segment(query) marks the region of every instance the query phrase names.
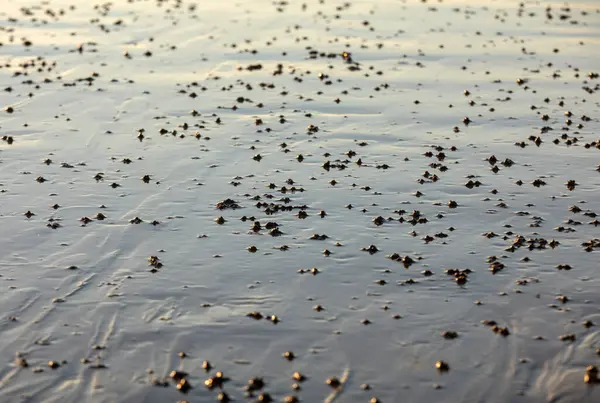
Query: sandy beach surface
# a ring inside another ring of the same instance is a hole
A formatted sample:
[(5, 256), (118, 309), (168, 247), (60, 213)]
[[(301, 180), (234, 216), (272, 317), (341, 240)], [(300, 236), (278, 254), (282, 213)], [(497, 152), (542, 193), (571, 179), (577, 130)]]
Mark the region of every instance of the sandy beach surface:
[(600, 402), (600, 160), (600, 3), (591, 0), (573, 2), (456, 0), (154, 1), (1, 0), (0, 17), (0, 402), (39, 402), (395, 402)]

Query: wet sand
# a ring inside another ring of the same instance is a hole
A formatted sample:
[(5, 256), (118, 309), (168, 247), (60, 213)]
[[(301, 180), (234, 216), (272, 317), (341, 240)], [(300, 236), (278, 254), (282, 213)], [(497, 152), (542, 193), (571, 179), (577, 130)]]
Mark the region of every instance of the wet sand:
[(247, 0), (236, 2), (118, 1), (100, 4), (72, 1), (4, 0), (0, 9), (0, 286), (0, 401), (63, 402), (268, 401), (349, 402), (600, 402), (600, 384), (592, 366), (600, 366), (600, 280), (598, 273), (600, 246), (600, 105), (600, 6), (593, 0), (574, 3), (499, 1), (314, 1), (298, 2)]

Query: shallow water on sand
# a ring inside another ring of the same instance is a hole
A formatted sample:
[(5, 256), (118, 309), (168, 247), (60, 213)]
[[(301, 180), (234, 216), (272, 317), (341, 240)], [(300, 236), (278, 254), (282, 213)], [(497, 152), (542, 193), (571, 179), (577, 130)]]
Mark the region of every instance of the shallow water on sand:
[[(82, 1), (3, 0), (0, 10), (0, 136), (0, 285), (0, 401), (213, 402), (221, 389), (208, 390), (203, 381), (220, 370), (230, 379), (222, 388), (235, 401), (255, 401), (243, 390), (251, 377), (261, 377), (275, 402), (292, 395), (305, 402), (400, 402), (600, 402), (600, 384), (585, 384), (586, 366), (600, 364), (600, 279), (598, 275), (600, 192), (599, 126), (600, 6), (593, 0), (574, 3), (498, 1), (276, 1), (116, 1), (96, 5)], [(191, 388), (185, 395), (168, 376), (173, 369), (185, 370)], [(217, 202), (232, 198), (240, 208), (218, 210)], [(292, 387), (295, 370), (307, 376), (296, 391)], [(264, 227), (269, 222), (278, 224), (279, 236)], [(342, 381), (337, 389), (325, 382), (332, 376)], [(279, 320), (251, 319), (250, 311)], [(448, 364), (449, 372), (435, 369), (440, 359)], [(288, 350), (297, 356), (290, 362), (281, 356)], [(202, 367), (206, 359), (215, 368), (207, 373)], [(148, 265), (152, 255), (163, 264)], [(472, 270), (452, 275), (448, 269)]]

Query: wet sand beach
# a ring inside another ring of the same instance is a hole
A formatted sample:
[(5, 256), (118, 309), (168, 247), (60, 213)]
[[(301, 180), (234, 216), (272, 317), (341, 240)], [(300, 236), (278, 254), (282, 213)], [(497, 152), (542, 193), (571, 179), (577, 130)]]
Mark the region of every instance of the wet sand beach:
[(3, 0), (0, 9), (0, 396), (2, 402), (425, 402), (600, 402), (600, 108), (600, 4), (593, 0), (573, 2), (493, 0), (223, 1), (127, 0), (99, 3), (70, 0)]

